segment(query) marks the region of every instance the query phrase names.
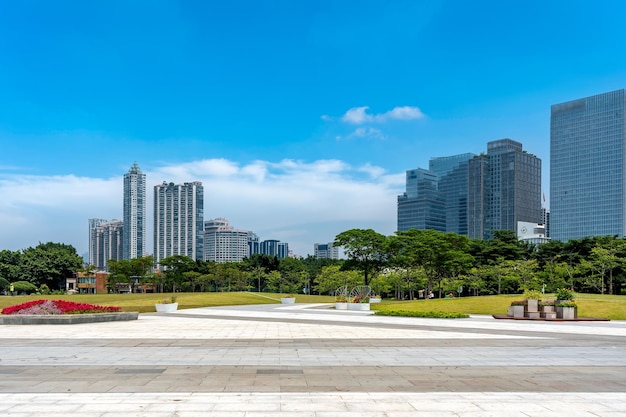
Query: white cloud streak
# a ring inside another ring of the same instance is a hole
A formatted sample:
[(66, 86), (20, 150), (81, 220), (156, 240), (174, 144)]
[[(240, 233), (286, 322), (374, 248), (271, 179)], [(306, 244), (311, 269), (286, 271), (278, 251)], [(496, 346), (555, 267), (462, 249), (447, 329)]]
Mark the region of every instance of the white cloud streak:
[(362, 106), (360, 107), (355, 107), (350, 109), (342, 116), (341, 120), (346, 123), (353, 124), (376, 123), (383, 123), (392, 120), (414, 120), (423, 118), (424, 115), (418, 107), (410, 106), (404, 106), (396, 107), (391, 110), (384, 113), (376, 114), (368, 114), (367, 111), (370, 106)]
[[(205, 197), (204, 218), (226, 217), (234, 227), (254, 231), (263, 239), (277, 239), (288, 242), (297, 255), (312, 253), (313, 243), (332, 241), (337, 233), (355, 227), (372, 228), (382, 233), (392, 234), (396, 225), (396, 196), (404, 190), (404, 176), (400, 174), (387, 174), (384, 169), (369, 165), (355, 168), (340, 160), (322, 160), (307, 162), (286, 159), (278, 162), (256, 161), (243, 165), (224, 159), (207, 159), (175, 165), (165, 165), (152, 170), (144, 170), (147, 178), (148, 247), (152, 247), (152, 202), (153, 186), (165, 181), (179, 183), (193, 181), (203, 181)], [(123, 171), (118, 177), (106, 179), (69, 176), (25, 176), (4, 174), (0, 176), (0, 192), (3, 198), (0, 202), (0, 249), (21, 249), (48, 241), (58, 241), (74, 245), (81, 253), (87, 251), (87, 222), (89, 218), (122, 219)]]

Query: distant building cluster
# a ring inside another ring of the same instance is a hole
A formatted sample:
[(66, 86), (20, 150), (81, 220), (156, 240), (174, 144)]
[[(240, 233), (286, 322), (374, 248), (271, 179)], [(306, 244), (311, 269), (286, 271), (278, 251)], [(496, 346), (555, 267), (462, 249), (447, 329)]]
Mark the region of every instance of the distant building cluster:
[(471, 238), (486, 239), (492, 237), (495, 230), (511, 230), (516, 232), (519, 238), (540, 244), (550, 239), (564, 241), (586, 237), (611, 235), (626, 236), (626, 92), (622, 89), (553, 105), (550, 120), (550, 208), (543, 207), (546, 200), (541, 187), (541, 159), (523, 150), (522, 144), (508, 138), (487, 143), (487, 152), (477, 155), (468, 153), (440, 158), (431, 158), (428, 169), (418, 168), (406, 171), (406, 190), (397, 200), (397, 230), (429, 229), (466, 235)]
[[(507, 138), (488, 142), (486, 152), (479, 154), (466, 153), (429, 159), (429, 167), (406, 170), (406, 191), (397, 197), (397, 230), (430, 229), (442, 232), (452, 232), (475, 239), (490, 239), (496, 230), (513, 230), (520, 239), (539, 244), (554, 239), (563, 241), (585, 237), (611, 235), (626, 236), (626, 94), (624, 89), (552, 105), (550, 121), (550, 209), (545, 207), (546, 199), (541, 185), (542, 160), (523, 149), (522, 143)], [(239, 261), (254, 254), (264, 254), (281, 258), (291, 256), (288, 243), (275, 240), (262, 240), (252, 231), (233, 228), (225, 217), (204, 221), (204, 195), (202, 183), (197, 181), (181, 184), (164, 182), (154, 187), (154, 257), (156, 262), (173, 255), (182, 255), (219, 263)], [(123, 205), (123, 220), (89, 219), (89, 263), (105, 271), (108, 259), (132, 259), (146, 254), (146, 177), (135, 162), (124, 176)], [(315, 258), (340, 259), (339, 248), (330, 243), (315, 243), (313, 249)]]
[(502, 139), (487, 143), (487, 152), (479, 155), (468, 153), (446, 157), (431, 158), (428, 170), (419, 168), (406, 171), (406, 192), (398, 197), (398, 231), (405, 231), (411, 229), (430, 229), (442, 232), (452, 232), (476, 239), (488, 239), (492, 237), (495, 230), (517, 230), (518, 222), (532, 222), (538, 224), (542, 221), (541, 190), (541, 160), (523, 150), (522, 144), (510, 139)]
[[(204, 221), (204, 192), (202, 182), (194, 181), (181, 184), (167, 182), (154, 186), (153, 226), (154, 258), (157, 265), (162, 259), (175, 255), (187, 256), (195, 260), (205, 260), (219, 263), (239, 261), (254, 254), (264, 254), (284, 258), (290, 255), (288, 243), (275, 240), (260, 241), (257, 235), (250, 231), (234, 229), (225, 218)], [(146, 204), (146, 176), (135, 163), (124, 176), (123, 205), (123, 220), (89, 219), (89, 263), (101, 270), (107, 270), (107, 264), (110, 259), (132, 259), (147, 255)]]

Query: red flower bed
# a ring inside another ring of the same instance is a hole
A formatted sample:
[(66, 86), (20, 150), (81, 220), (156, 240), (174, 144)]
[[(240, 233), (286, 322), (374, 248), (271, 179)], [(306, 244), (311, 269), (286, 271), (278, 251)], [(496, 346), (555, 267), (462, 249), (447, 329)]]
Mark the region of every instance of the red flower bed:
[[(6, 315), (23, 313), (26, 311), (32, 311), (27, 314), (79, 314), (96, 313), (117, 312), (121, 311), (121, 307), (104, 306), (60, 300), (35, 300), (2, 309), (1, 313)], [(40, 309), (39, 306), (43, 306), (45, 304), (51, 304), (51, 306)]]

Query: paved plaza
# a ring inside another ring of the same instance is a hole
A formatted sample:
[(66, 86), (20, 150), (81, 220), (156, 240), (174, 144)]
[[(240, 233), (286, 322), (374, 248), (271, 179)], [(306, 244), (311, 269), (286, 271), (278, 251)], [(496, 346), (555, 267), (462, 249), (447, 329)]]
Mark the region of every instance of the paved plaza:
[(626, 416), (626, 322), (556, 322), (497, 320), (485, 315), (453, 320), (372, 316), (370, 312), (335, 311), (328, 305), (297, 304), (291, 305), (268, 305), (191, 309), (169, 314), (141, 314), (136, 321), (65, 325), (0, 326), (0, 416), (230, 416), (252, 417), (271, 416), (391, 416), (531, 416)]

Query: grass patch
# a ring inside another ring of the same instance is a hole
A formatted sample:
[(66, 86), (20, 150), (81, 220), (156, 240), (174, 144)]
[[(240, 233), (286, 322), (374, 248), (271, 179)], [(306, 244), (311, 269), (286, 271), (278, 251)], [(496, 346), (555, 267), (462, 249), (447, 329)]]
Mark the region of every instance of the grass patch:
[[(504, 315), (512, 301), (524, 299), (521, 294), (513, 295), (488, 296), (406, 301), (393, 301), (384, 299), (381, 303), (370, 305), (373, 311), (402, 311), (427, 313), (432, 312), (492, 315)], [(6, 307), (37, 299), (60, 299), (78, 302), (108, 306), (120, 306), (122, 311), (155, 312), (154, 305), (166, 298), (171, 298), (173, 294), (164, 292), (163, 294), (86, 294), (64, 295), (0, 296), (0, 309)], [(179, 309), (258, 304), (278, 304), (283, 294), (243, 292), (223, 293), (175, 293), (176, 299), (179, 304)], [(605, 318), (613, 320), (626, 320), (626, 296), (575, 293), (578, 315), (582, 317)], [(334, 303), (335, 297), (297, 294), (296, 303)], [(547, 294), (543, 299), (554, 299), (554, 294)]]
[[(0, 309), (6, 307), (33, 300), (44, 299), (51, 300), (56, 299), (107, 306), (116, 306), (121, 307), (122, 311), (134, 311), (142, 313), (155, 312), (155, 304), (161, 302), (165, 299), (174, 296), (179, 304), (178, 309), (260, 304), (280, 304), (280, 298), (286, 294), (259, 293), (249, 292), (206, 292), (198, 293), (176, 293), (126, 294), (90, 294), (56, 295), (5, 296), (0, 297)], [(334, 302), (334, 297), (326, 296), (296, 295), (296, 302), (303, 303), (329, 303)]]
[[(435, 311), (447, 313), (454, 313), (461, 312), (466, 314), (489, 315), (506, 315), (508, 308), (513, 301), (523, 300), (523, 294), (505, 295), (470, 297), (460, 297), (448, 299), (439, 299), (404, 301), (386, 301), (372, 308), (378, 311), (385, 310), (402, 310), (424, 312)], [(575, 293), (579, 317), (602, 318), (613, 320), (626, 320), (626, 296)], [(555, 299), (554, 294), (544, 294), (543, 300)]]

